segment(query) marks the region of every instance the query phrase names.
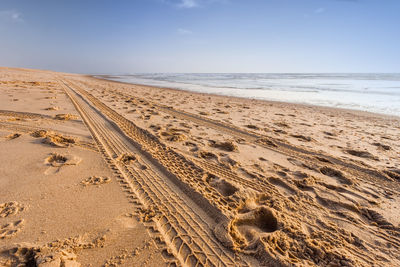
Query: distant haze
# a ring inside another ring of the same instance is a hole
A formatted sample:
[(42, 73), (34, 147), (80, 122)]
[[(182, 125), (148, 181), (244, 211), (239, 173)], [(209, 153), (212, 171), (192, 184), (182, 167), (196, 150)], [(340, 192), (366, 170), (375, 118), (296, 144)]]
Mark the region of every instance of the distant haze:
[(400, 1), (396, 0), (242, 0), (134, 0), (130, 1), (88, 0), (68, 0), (63, 1), (45, 0), (0, 0), (0, 66), (35, 68), (80, 73), (194, 72), (256, 72), (261, 73), (288, 72), (377, 72), (400, 73)]

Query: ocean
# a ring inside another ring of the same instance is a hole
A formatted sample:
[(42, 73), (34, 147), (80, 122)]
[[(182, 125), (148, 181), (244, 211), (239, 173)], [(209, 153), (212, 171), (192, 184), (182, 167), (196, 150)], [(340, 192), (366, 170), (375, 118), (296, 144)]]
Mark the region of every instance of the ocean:
[(368, 74), (288, 74), (236, 73), (183, 73), (147, 73), (145, 74), (113, 75), (104, 75), (103, 78), (130, 83), (172, 88), (198, 92), (250, 98), (306, 104), (360, 110), (383, 114), (400, 116), (400, 74), (380, 74), (376, 73)]

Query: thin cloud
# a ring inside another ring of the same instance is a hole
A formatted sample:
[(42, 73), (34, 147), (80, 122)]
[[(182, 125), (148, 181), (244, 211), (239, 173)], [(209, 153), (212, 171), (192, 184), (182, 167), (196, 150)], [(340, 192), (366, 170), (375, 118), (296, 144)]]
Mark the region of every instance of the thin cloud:
[(8, 22), (23, 22), (22, 14), (14, 10), (0, 10), (0, 20)]
[(193, 32), (187, 29), (180, 28), (177, 30), (178, 34), (183, 35), (189, 35), (193, 33)]

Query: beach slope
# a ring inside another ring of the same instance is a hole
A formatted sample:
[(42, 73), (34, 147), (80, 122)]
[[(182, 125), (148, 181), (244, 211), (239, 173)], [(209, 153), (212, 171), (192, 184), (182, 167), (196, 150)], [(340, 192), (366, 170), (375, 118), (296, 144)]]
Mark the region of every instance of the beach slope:
[(0, 68), (0, 265), (67, 266), (164, 266), (168, 265), (191, 266), (400, 266), (400, 145), (398, 141), (400, 118), (363, 112), (211, 95), (109, 81), (88, 76), (46, 71)]

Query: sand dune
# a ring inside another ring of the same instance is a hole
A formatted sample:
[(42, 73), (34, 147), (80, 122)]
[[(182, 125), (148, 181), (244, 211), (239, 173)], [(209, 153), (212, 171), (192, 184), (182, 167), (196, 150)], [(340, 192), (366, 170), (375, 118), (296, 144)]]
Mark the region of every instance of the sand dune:
[(361, 112), (225, 97), (113, 82), (80, 75), (1, 68), (0, 84), (2, 109), (0, 113), (0, 171), (5, 174), (0, 179), (0, 265), (67, 266), (165, 266), (400, 266), (400, 173), (399, 118)]

